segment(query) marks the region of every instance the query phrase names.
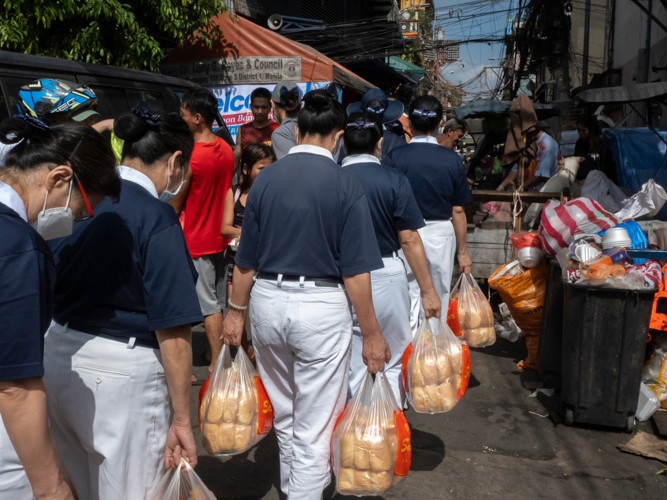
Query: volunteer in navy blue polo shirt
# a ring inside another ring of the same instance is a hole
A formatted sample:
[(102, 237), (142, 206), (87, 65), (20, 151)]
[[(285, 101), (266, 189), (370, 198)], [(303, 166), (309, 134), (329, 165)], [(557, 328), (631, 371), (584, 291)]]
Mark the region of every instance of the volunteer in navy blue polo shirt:
[[(390, 100), (385, 92), (377, 88), (373, 88), (364, 93), (360, 102), (350, 104), (347, 108), (347, 115), (359, 112), (369, 112), (375, 114), (381, 119), (383, 124), (387, 124), (398, 120), (402, 115), (404, 110), (404, 106), (400, 101)], [(383, 138), (381, 154), (381, 159), (383, 162), (392, 150), (407, 144), (404, 138), (388, 130), (383, 125)], [(350, 154), (346, 150), (345, 154)]]
[[(424, 248), (418, 230), (426, 225), (407, 178), (398, 170), (382, 166), (379, 159), (382, 149), (382, 123), (376, 114), (367, 112), (350, 114), (345, 129), (344, 142), (349, 155), (342, 161), (342, 168), (353, 173), (362, 181), (368, 202), (375, 233), (385, 267), (371, 272), (373, 302), (377, 319), (382, 333), (389, 345), (392, 356), (384, 371), (398, 403), (402, 406), (405, 401), (405, 392), (400, 380), (402, 354), (413, 339), (410, 323), (410, 299), (406, 267), (397, 252), (402, 249), (419, 285), (426, 318), (440, 317), (441, 303), (429, 274)], [(349, 387), (350, 398), (362, 382), (366, 371), (362, 358), (362, 338), (356, 316), (352, 319), (354, 327)]]
[(52, 254), (45, 240), (70, 235), (75, 218), (91, 217), (94, 206), (106, 195), (118, 197), (121, 187), (112, 151), (99, 134), (87, 126), (71, 123), (50, 128), (44, 123), (35, 119), (26, 120), (13, 118), (0, 123), (0, 142), (13, 145), (7, 154), (4, 167), (0, 169), (0, 354), (0, 499), (31, 500), (35, 498), (74, 499), (59, 467), (60, 460), (51, 440), (47, 416), (47, 398), (44, 385), (43, 337), (52, 319), (53, 307), (53, 288), (56, 272)]
[[(409, 110), (410, 123), (414, 136), (408, 145), (392, 150), (387, 159), (387, 164), (396, 168), (405, 174), (410, 184), (426, 224), (424, 228), (419, 230), (424, 245), (430, 273), (437, 292), (445, 309), (448, 304), (455, 254), (458, 260), (460, 271), (467, 274), (471, 271), (471, 261), (467, 253), (466, 240), (467, 223), (464, 206), (472, 202), (472, 197), (469, 189), (465, 170), (458, 156), (453, 150), (440, 146), (436, 139), (443, 112), (442, 104), (434, 96), (420, 96), (411, 103)], [(408, 270), (411, 301), (411, 324), (414, 332), (417, 328), (419, 319), (423, 317), (419, 287), (414, 272)]]
[[(123, 140), (123, 164), (118, 169), (123, 183), (119, 201), (102, 200), (93, 219), (76, 224), (72, 236), (50, 242), (57, 268), (54, 320), (45, 341), (45, 374), (52, 434), (80, 498), (142, 500), (151, 497), (166, 467), (177, 467), (182, 456), (193, 466), (198, 461), (190, 422), (191, 350), (191, 324), (203, 321), (195, 287), (197, 276), (187, 250), (183, 232), (173, 209), (167, 202), (180, 188), (195, 141), (188, 127), (178, 113), (154, 114), (141, 106), (116, 118), (113, 131)], [(170, 424), (170, 399), (174, 414)]]
[(343, 132), (345, 116), (342, 106), (321, 89), (304, 95), (304, 107), (298, 117), (300, 143), (282, 159), (265, 168), (258, 176), (247, 198), (240, 245), (235, 259), (234, 286), (224, 327), (224, 342), (239, 346), (243, 330), (244, 314), (248, 306), (257, 363), (274, 410), (274, 424), (280, 448), (281, 488), (290, 500), (311, 500), (320, 498), (323, 490), (330, 480), (330, 442), (334, 424), (344, 408), (347, 394), (352, 328), (351, 302), (356, 312), (363, 337), (363, 358), (370, 373), (381, 372), (390, 358), (389, 348), (380, 331), (373, 309), (370, 272), (383, 266), (362, 184), (356, 176), (337, 165), (332, 158)]

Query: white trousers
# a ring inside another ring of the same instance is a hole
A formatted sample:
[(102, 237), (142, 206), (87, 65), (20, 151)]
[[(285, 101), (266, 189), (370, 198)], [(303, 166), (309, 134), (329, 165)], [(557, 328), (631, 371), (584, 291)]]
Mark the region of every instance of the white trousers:
[[(410, 322), (410, 301), (409, 288), (405, 265), (399, 257), (383, 258), (384, 268), (371, 272), (373, 303), (380, 329), (391, 350), (391, 360), (385, 367), (385, 373), (394, 394), (397, 404), (402, 406), (405, 401), (405, 394), (403, 386), (400, 382), (401, 370), (401, 362), (403, 353), (413, 338)], [(348, 398), (352, 397), (362, 382), (367, 370), (362, 358), (363, 339), (356, 314), (353, 314), (353, 326), (352, 355), (350, 363), (350, 377)]]
[(5, 428), (4, 424), (0, 415), (0, 499), (23, 500), (33, 500), (34, 496), (28, 478)]
[[(426, 226), (418, 230), (423, 242), (429, 271), (436, 291), (442, 302), (442, 314), (446, 316), (451, 285), (452, 273), (456, 251), (456, 239), (453, 225), (451, 221), (426, 221)], [(408, 280), (410, 291), (410, 322), (413, 334), (415, 333), (419, 324), (425, 317), (422, 306), (420, 289), (415, 277), (411, 271), (402, 250), (400, 254), (405, 261), (408, 272)]]
[(143, 500), (150, 498), (164, 472), (164, 452), (170, 419), (169, 396), (160, 351), (140, 346), (129, 348), (128, 344), (102, 337), (93, 336), (52, 323), (45, 339), (45, 376), (51, 432), (61, 457), (77, 491), (80, 500)]
[(347, 391), (352, 325), (351, 308), (344, 288), (317, 287), (311, 282), (283, 282), (279, 285), (275, 281), (257, 280), (252, 290), (249, 313), (258, 368), (274, 410), (274, 426), (278, 439), (280, 454), (281, 488), (289, 500), (320, 500), (323, 489), (330, 483), (330, 441), (335, 422), (344, 408)]

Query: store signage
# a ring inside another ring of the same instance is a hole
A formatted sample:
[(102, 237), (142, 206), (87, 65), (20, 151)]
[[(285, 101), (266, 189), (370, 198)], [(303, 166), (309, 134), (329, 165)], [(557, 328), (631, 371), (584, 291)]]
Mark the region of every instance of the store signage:
[(162, 65), (161, 69), (163, 74), (188, 80), (203, 86), (273, 83), (283, 80), (290, 80), (301, 81), (302, 70), (301, 61), (301, 56), (258, 56), (256, 57), (232, 57), (194, 61), (185, 63), (169, 64)]

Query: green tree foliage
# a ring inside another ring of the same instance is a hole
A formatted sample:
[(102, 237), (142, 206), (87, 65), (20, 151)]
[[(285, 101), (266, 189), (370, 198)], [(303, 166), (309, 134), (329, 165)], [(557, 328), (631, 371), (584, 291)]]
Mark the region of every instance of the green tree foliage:
[(208, 45), (218, 32), (208, 24), (212, 16), (225, 10), (224, 0), (132, 0), (126, 3), (116, 0), (0, 0), (0, 49), (26, 53), (52, 56), (84, 62), (107, 64), (157, 72), (164, 52), (192, 36), (196, 32)]

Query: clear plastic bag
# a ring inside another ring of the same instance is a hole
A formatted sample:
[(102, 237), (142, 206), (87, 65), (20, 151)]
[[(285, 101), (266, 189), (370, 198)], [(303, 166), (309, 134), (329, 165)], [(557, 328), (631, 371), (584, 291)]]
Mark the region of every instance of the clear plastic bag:
[[(206, 486), (188, 463), (182, 458), (178, 468), (168, 471), (161, 479), (151, 500), (217, 500), (213, 493)], [(184, 465), (187, 472), (181, 472)]]
[[(470, 375), (470, 356), (467, 344), (455, 336), (449, 327), (441, 320), (432, 318), (421, 324), (413, 341), (404, 352), (402, 360), (403, 381), (408, 399), (415, 410), (420, 413), (438, 413), (450, 411), (464, 395), (468, 386)], [(437, 322), (437, 331), (431, 328), (430, 322)]]
[(228, 456), (245, 452), (262, 439), (272, 428), (273, 410), (263, 384), (243, 348), (239, 348), (235, 359), (232, 363), (229, 346), (224, 345), (212, 372), (200, 390), (199, 413), (200, 428), (204, 447), (209, 454), (217, 456)]
[(337, 421), (332, 437), (332, 466), (336, 477), (337, 491), (342, 494), (358, 496), (379, 495), (406, 478), (410, 469), (411, 455), (410, 430), (402, 410), (398, 406), (384, 373), (380, 372), (375, 377), (374, 383), (371, 373), (367, 373), (362, 383)]
[(469, 347), (484, 347), (494, 344), (496, 340), (493, 312), (490, 304), (482, 292), (471, 274), (467, 275), (462, 274), (451, 292), (448, 309), (447, 323), (457, 337), (464, 337)]

